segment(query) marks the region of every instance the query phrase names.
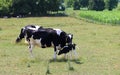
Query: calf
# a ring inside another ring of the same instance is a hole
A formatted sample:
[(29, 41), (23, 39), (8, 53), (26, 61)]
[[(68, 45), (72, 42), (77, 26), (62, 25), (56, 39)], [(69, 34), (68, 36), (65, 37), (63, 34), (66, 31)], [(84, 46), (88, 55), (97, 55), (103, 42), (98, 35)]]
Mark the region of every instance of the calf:
[(71, 51), (71, 52), (74, 51), (75, 56), (76, 54), (76, 44), (69, 44), (65, 46), (62, 48), (63, 49), (59, 51), (58, 55), (65, 54), (65, 55)]
[(27, 29), (26, 33), (27, 35), (27, 39), (29, 43), (29, 49), (31, 56), (33, 56), (32, 51), (34, 46), (37, 45), (43, 48), (50, 47), (53, 45), (54, 49), (54, 59), (56, 59), (57, 50), (59, 50), (65, 46), (67, 44), (71, 44), (72, 43), (73, 35), (72, 34), (68, 34), (65, 32), (59, 29), (47, 28), (41, 28), (36, 31), (32, 31), (29, 29)]
[(19, 43), (24, 37), (26, 42), (27, 33), (26, 35), (27, 30), (33, 31), (37, 31), (39, 29), (43, 27), (32, 25), (28, 25), (26, 26), (22, 28), (21, 27), (21, 31), (19, 35), (16, 40), (16, 43)]

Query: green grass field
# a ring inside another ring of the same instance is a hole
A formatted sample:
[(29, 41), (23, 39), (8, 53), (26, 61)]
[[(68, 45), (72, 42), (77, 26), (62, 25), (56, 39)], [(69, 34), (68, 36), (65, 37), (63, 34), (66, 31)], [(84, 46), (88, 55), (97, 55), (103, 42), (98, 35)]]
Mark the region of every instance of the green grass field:
[(45, 75), (48, 68), (48, 63), (53, 57), (53, 48), (47, 48), (43, 49), (38, 47), (35, 47), (33, 51), (35, 58), (30, 58), (28, 47), (25, 43), (24, 45), (24, 39), (21, 43), (17, 44), (16, 45), (15, 40), (19, 33), (21, 28), (22, 27), (29, 24), (34, 24), (41, 25), (45, 27), (48, 27), (59, 28), (69, 33), (73, 33), (74, 37), (73, 42), (76, 43), (79, 48), (78, 50), (77, 48), (78, 58), (77, 63), (74, 59), (70, 61), (70, 63), (73, 68), (73, 70), (69, 70), (68, 67), (68, 62), (63, 59), (64, 56), (58, 56), (56, 61), (51, 61), (49, 64), (50, 75), (120, 75), (120, 26), (103, 25), (97, 24), (88, 23), (84, 21), (69, 17), (30, 17), (28, 18), (16, 18), (4, 19), (0, 19), (0, 75)]

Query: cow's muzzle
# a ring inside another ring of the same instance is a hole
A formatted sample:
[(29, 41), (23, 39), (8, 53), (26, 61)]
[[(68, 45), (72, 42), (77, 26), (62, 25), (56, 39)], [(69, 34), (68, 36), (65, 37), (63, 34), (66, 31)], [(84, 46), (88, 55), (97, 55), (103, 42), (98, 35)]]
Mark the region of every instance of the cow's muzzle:
[(16, 39), (16, 43), (18, 43), (22, 40), (19, 38), (18, 38)]

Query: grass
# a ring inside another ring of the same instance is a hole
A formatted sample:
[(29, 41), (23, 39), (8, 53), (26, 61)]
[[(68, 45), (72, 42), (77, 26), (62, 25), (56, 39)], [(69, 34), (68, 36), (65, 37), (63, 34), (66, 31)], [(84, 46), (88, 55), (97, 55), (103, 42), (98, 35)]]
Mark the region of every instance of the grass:
[[(69, 17), (30, 17), (28, 18), (14, 18), (4, 19), (0, 19), (0, 74), (3, 75), (45, 75), (47, 70), (47, 68), (50, 72), (51, 73), (47, 75), (120, 75), (120, 48), (120, 27), (118, 26), (105, 25), (101, 24), (96, 24), (88, 23), (84, 21)], [(38, 47), (35, 47), (33, 51), (35, 58), (31, 58), (28, 51), (28, 47), (25, 43), (24, 45), (24, 40), (20, 43), (19, 44), (15, 44), (15, 40), (18, 35), (20, 31), (20, 28), (29, 24), (34, 24), (41, 25), (45, 27), (48, 27), (59, 28), (69, 33), (73, 33), (74, 37), (73, 42), (76, 43), (79, 48), (77, 51), (78, 57), (78, 61), (74, 60), (70, 60), (70, 65), (72, 66), (74, 70), (68, 70), (68, 62), (62, 58), (65, 56), (58, 56), (56, 61), (52, 61), (53, 55), (53, 48), (47, 48), (43, 49)], [(47, 62), (51, 59), (50, 63)]]
[(104, 10), (106, 11), (96, 11), (82, 10), (73, 11), (73, 10), (69, 8), (70, 9), (66, 9), (68, 10), (66, 11), (68, 15), (71, 15), (72, 17), (81, 18), (79, 19), (84, 19), (90, 22), (97, 22), (106, 24), (119, 25), (120, 23), (120, 13), (119, 15), (120, 11), (116, 10), (110, 11)]
[(120, 13), (119, 15), (120, 11), (100, 11), (102, 12), (98, 11), (100, 12), (96, 11), (80, 11), (80, 14), (79, 15), (83, 18), (85, 18), (91, 20), (105, 23), (114, 24), (120, 24)]

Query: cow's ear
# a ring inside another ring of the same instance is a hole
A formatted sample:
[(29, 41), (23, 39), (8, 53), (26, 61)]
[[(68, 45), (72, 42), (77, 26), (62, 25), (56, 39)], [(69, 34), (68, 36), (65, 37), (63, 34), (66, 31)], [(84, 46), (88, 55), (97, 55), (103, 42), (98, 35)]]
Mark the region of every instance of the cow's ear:
[(72, 40), (73, 38), (73, 34), (70, 33), (71, 37)]

